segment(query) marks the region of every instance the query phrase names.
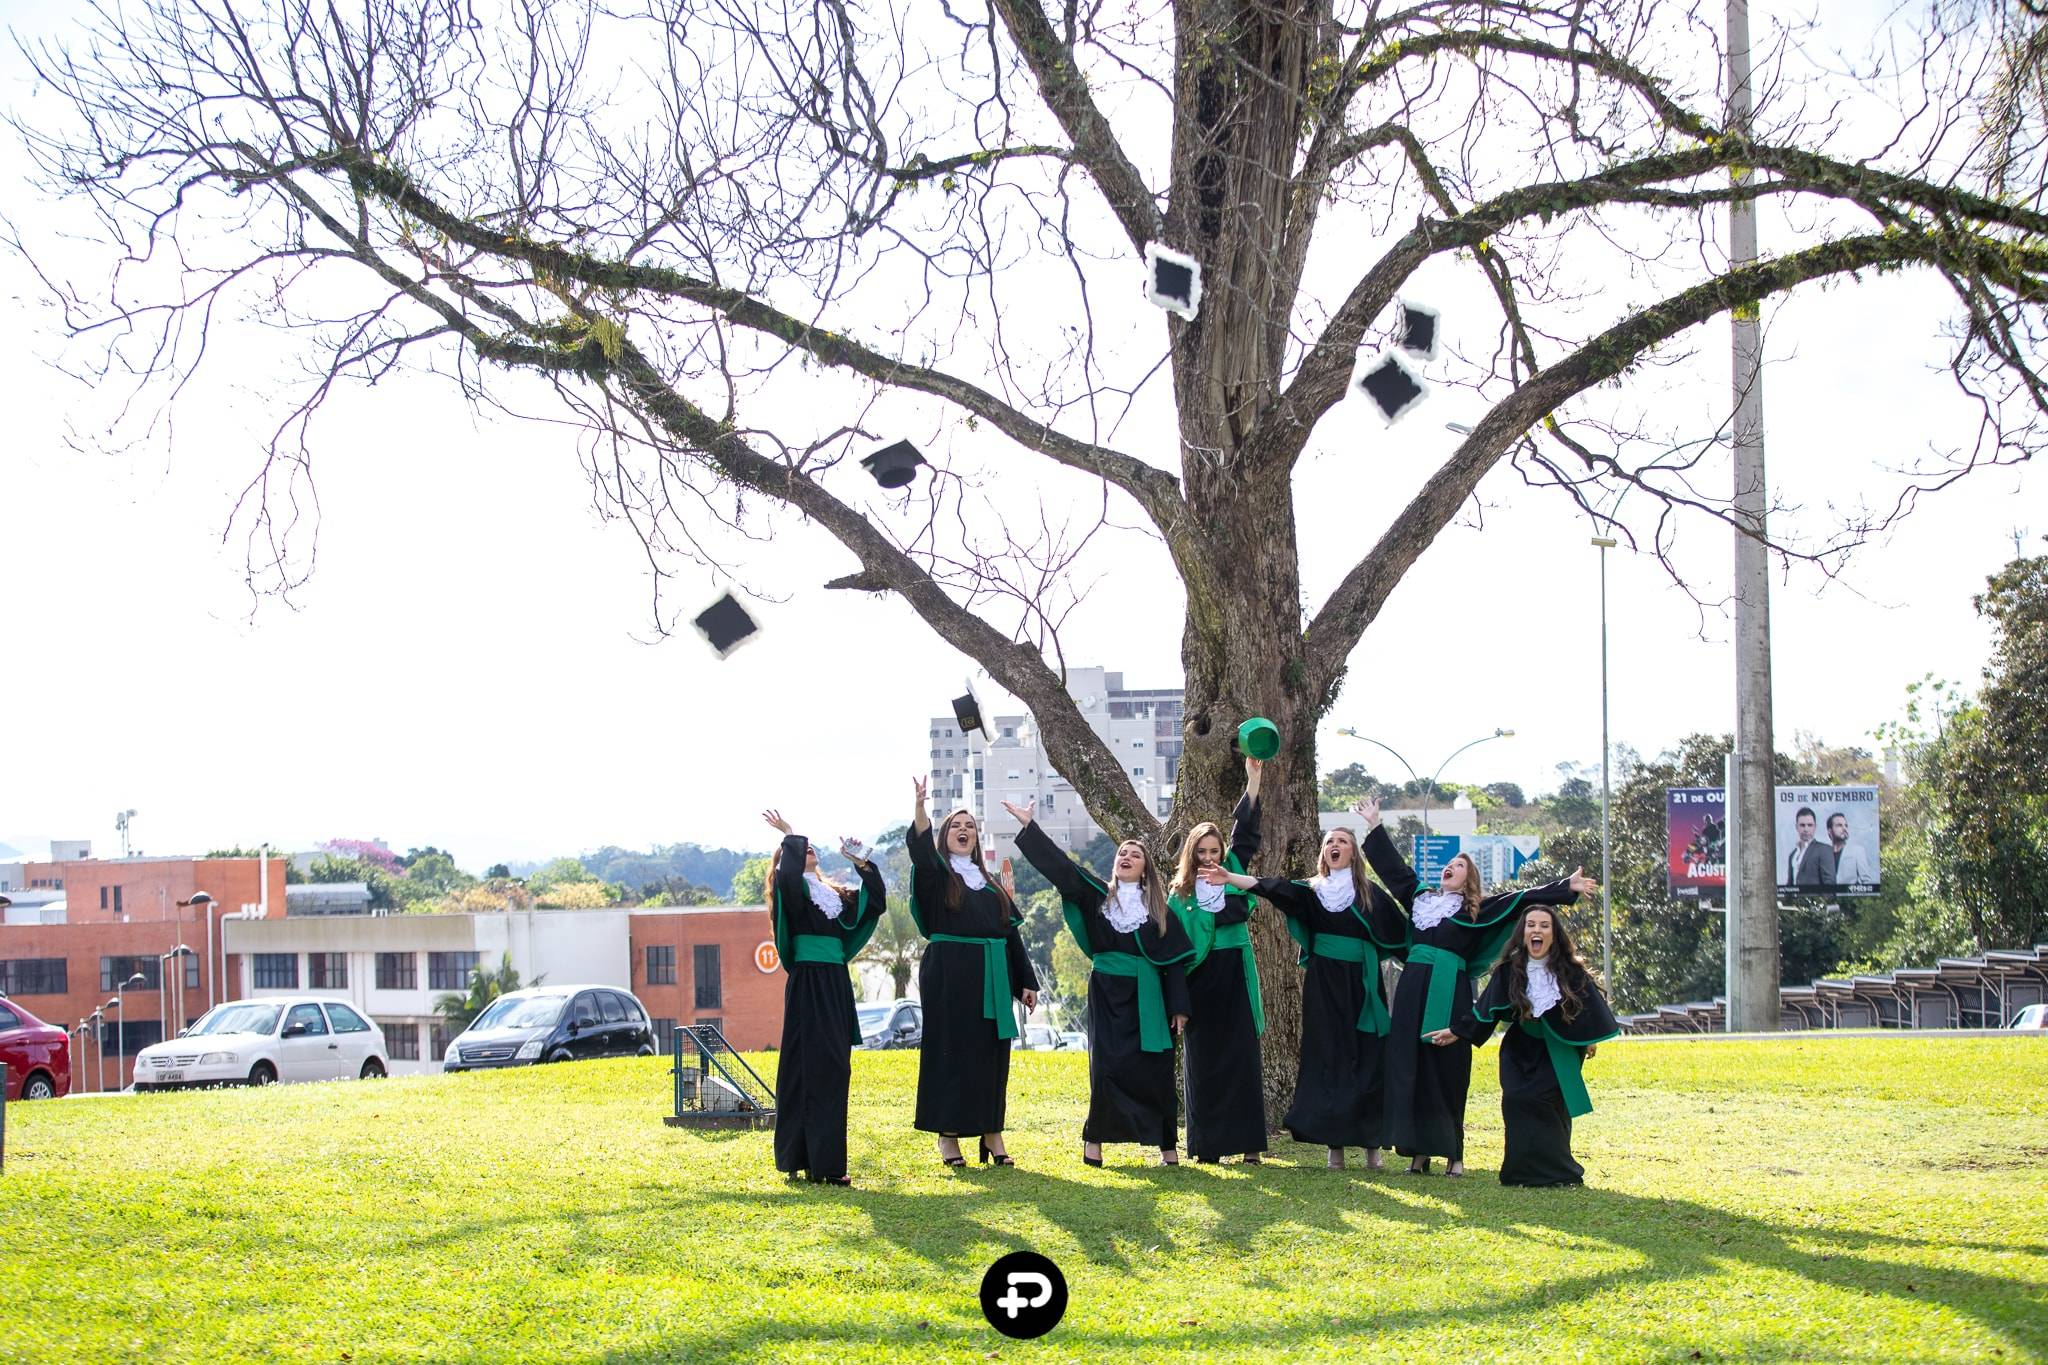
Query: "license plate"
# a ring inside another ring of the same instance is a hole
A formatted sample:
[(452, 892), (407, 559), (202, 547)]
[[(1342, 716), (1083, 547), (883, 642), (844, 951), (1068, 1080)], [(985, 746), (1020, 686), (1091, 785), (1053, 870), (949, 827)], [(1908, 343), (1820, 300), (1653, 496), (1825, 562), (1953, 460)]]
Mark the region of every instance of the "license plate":
[(181, 1081), (185, 1078), (183, 1070), (173, 1070), (160, 1073), (157, 1079), (169, 1082)]

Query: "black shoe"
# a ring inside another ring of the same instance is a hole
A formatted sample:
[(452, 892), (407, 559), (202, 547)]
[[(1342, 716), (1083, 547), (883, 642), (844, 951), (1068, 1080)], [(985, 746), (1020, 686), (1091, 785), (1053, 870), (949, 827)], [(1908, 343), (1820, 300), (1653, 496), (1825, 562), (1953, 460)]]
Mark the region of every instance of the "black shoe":
[(979, 1139), (979, 1150), (978, 1154), (980, 1163), (985, 1164), (992, 1163), (999, 1166), (1015, 1166), (1014, 1160), (1006, 1153), (995, 1153), (988, 1146), (985, 1139)]
[(1103, 1160), (1100, 1155), (1092, 1157), (1087, 1155), (1084, 1148), (1082, 1159), (1085, 1165), (1100, 1168), (1103, 1164)]
[(945, 1156), (942, 1145), (940, 1151), (942, 1162), (946, 1167), (953, 1168), (964, 1167), (965, 1163), (964, 1157), (960, 1155)]

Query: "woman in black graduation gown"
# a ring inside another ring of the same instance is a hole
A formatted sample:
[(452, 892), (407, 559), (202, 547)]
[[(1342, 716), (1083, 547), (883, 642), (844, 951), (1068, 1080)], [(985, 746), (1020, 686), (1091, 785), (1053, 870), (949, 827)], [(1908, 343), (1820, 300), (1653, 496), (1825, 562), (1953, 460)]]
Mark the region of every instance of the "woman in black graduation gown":
[(1409, 913), (1411, 942), (1393, 1002), (1386, 1091), (1388, 1124), (1396, 1151), (1411, 1158), (1410, 1173), (1428, 1174), (1432, 1156), (1446, 1157), (1446, 1175), (1463, 1175), (1464, 1117), (1470, 1081), (1471, 1046), (1453, 1031), (1453, 1024), (1470, 1019), (1474, 996), (1471, 975), (1488, 970), (1513, 932), (1517, 911), (1526, 906), (1570, 904), (1595, 886), (1581, 875), (1523, 891), (1484, 897), (1478, 868), (1462, 853), (1445, 866), (1438, 889), (1427, 891), (1380, 824), (1378, 800), (1366, 800), (1353, 807), (1369, 830), (1364, 850), (1374, 872)]
[(1302, 947), (1301, 963), (1305, 969), (1298, 1071), (1292, 1103), (1283, 1122), (1296, 1141), (1326, 1146), (1329, 1169), (1344, 1169), (1346, 1147), (1363, 1147), (1369, 1170), (1382, 1169), (1381, 1149), (1387, 1142), (1383, 1098), (1389, 1017), (1380, 967), (1383, 955), (1402, 953), (1407, 930), (1392, 899), (1365, 878), (1355, 837), (1349, 829), (1337, 828), (1323, 837), (1316, 877), (1309, 882), (1247, 877), (1216, 867), (1204, 873), (1205, 880), (1251, 890), (1275, 904), (1287, 918), (1289, 932)]
[(1090, 1102), (1082, 1133), (1084, 1163), (1100, 1167), (1103, 1143), (1132, 1142), (1158, 1147), (1163, 1164), (1179, 1164), (1173, 1040), (1184, 1028), (1190, 1008), (1185, 969), (1194, 951), (1180, 922), (1166, 907), (1164, 884), (1144, 843), (1129, 839), (1118, 846), (1111, 887), (1099, 883), (1062, 852), (1035, 820), (1035, 802), (1021, 807), (1003, 803), (1020, 825), (1017, 849), (1063, 897), (1065, 925), (1091, 963), (1087, 1014)]
[(870, 938), (886, 904), (886, 890), (877, 869), (854, 844), (842, 844), (842, 852), (857, 866), (859, 888), (842, 887), (819, 876), (816, 851), (773, 809), (764, 816), (785, 838), (771, 860), (767, 890), (775, 943), (786, 978), (783, 1025), (777, 1063), (774, 1150), (777, 1169), (791, 1176), (803, 1171), (811, 1181), (847, 1185), (847, 1121), (851, 1048), (860, 1038), (848, 964)]
[(1618, 1025), (1588, 966), (1579, 955), (1561, 918), (1545, 906), (1524, 907), (1517, 927), (1475, 1007), (1474, 1016), (1452, 1026), (1459, 1037), (1474, 1047), (1484, 1042), (1498, 1023), (1505, 1025), (1498, 1061), (1506, 1148), (1499, 1176), (1502, 1185), (1551, 1186), (1582, 1184), (1584, 1169), (1571, 1154), (1572, 1119), (1593, 1109), (1581, 1077), (1581, 1062), (1596, 1044), (1618, 1036)]
[(1187, 835), (1167, 903), (1180, 920), (1196, 952), (1186, 974), (1191, 1011), (1182, 1039), (1188, 1149), (1199, 1162), (1212, 1163), (1235, 1154), (1247, 1164), (1258, 1164), (1267, 1148), (1261, 1046), (1265, 1023), (1258, 976), (1248, 925), (1255, 904), (1249, 892), (1201, 881), (1199, 872), (1212, 865), (1242, 874), (1260, 847), (1258, 803), (1263, 763), (1246, 756), (1247, 789), (1234, 810), (1227, 849), (1222, 830), (1213, 822), (1198, 823)]
[(1022, 922), (1013, 899), (986, 874), (975, 815), (963, 808), (950, 813), (935, 833), (926, 808), (926, 780), (914, 778), (915, 806), (908, 846), (914, 868), (910, 910), (920, 932), (929, 940), (919, 966), (923, 1026), (914, 1127), (939, 1135), (939, 1155), (948, 1167), (964, 1165), (958, 1139), (970, 1133), (980, 1137), (980, 1160), (1012, 1166), (1003, 1139), (1011, 1048), (1018, 1029), (1012, 999), (1021, 999), (1027, 1011), (1036, 1006), (1038, 982), (1016, 928)]

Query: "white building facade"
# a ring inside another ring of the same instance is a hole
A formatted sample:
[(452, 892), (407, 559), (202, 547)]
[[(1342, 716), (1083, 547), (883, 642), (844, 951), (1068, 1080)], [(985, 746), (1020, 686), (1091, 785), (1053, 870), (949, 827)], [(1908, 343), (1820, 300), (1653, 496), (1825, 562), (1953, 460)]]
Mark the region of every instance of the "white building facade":
[(437, 1072), (450, 1037), (433, 1004), (445, 995), (466, 993), (471, 968), (493, 971), (508, 957), (523, 984), (590, 984), (631, 988), (630, 914), (626, 909), (411, 915), (340, 915), (223, 922), (226, 951), (237, 957), (237, 984), (242, 998), (305, 993), (346, 1001), (384, 1029), (393, 1074)]
[[(994, 859), (1013, 856), (1017, 823), (1003, 810), (1002, 802), (1036, 801), (1039, 823), (1064, 848), (1076, 851), (1101, 832), (1087, 812), (1075, 788), (1054, 769), (1031, 716), (985, 716), (994, 738), (963, 734), (953, 716), (935, 717), (930, 721), (931, 771), (928, 802), (935, 821), (962, 805), (973, 811), (982, 827), (984, 851)], [(1087, 722), (1122, 764), (1142, 802), (1162, 817), (1170, 812), (1183, 746), (1183, 689), (1125, 689), (1122, 673), (1091, 667), (1068, 670), (1068, 690)]]

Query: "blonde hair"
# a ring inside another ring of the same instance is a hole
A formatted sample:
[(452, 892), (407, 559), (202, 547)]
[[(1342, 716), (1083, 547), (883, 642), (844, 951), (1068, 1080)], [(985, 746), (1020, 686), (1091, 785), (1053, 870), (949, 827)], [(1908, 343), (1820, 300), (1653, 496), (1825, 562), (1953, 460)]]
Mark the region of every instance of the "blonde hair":
[[(1156, 932), (1164, 932), (1167, 922), (1167, 906), (1162, 880), (1158, 874), (1156, 862), (1148, 845), (1142, 840), (1128, 839), (1118, 843), (1117, 850), (1119, 855), (1125, 846), (1136, 846), (1144, 855), (1144, 870), (1138, 882), (1147, 905), (1149, 914)], [(1111, 893), (1114, 894), (1114, 867), (1111, 876)]]
[(1217, 839), (1220, 850), (1218, 864), (1222, 865), (1224, 856), (1228, 851), (1228, 844), (1219, 825), (1213, 821), (1205, 821), (1194, 826), (1183, 843), (1175, 874), (1169, 886), (1169, 894), (1184, 897), (1194, 893), (1196, 881), (1196, 848), (1202, 839), (1212, 837)]
[(1360, 914), (1368, 910), (1370, 885), (1367, 881), (1359, 842), (1354, 831), (1349, 827), (1337, 826), (1326, 832), (1318, 856), (1318, 876), (1328, 876), (1331, 872), (1326, 851), (1329, 835), (1341, 833), (1349, 840), (1352, 851), (1350, 870), (1354, 882), (1355, 902)]

